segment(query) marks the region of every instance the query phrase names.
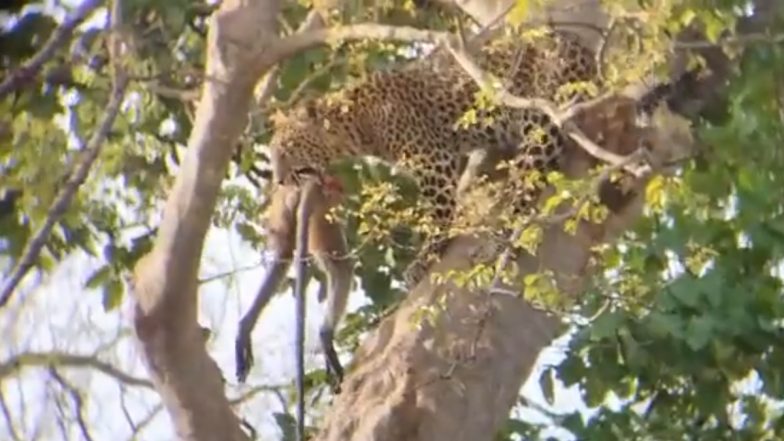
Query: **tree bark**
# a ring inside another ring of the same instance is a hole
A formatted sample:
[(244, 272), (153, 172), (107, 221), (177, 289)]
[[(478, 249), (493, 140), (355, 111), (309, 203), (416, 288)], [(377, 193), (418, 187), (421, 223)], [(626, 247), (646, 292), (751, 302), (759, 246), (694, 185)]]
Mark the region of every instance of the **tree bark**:
[(243, 1), (224, 0), (219, 10), (210, 19), (205, 82), (187, 152), (163, 213), (163, 217), (153, 250), (139, 262), (134, 273), (133, 290), (136, 301), (135, 329), (153, 381), (173, 421), (179, 440), (247, 440), (225, 396), (220, 370), (207, 353), (197, 319), (197, 273), (205, 237), (214, 208), (221, 181), (225, 175), (234, 146), (245, 126), (255, 82), (275, 61), (264, 55), (277, 38), (277, 16), (280, 2), (276, 0)]

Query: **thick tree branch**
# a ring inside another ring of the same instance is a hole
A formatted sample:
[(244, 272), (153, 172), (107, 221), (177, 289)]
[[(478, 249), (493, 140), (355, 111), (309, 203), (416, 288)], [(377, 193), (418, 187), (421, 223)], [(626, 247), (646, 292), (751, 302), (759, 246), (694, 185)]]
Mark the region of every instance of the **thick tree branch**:
[(117, 115), (124, 97), (128, 79), (120, 72), (113, 84), (109, 101), (106, 107), (101, 121), (82, 151), (78, 159), (73, 165), (73, 170), (64, 186), (59, 192), (49, 209), (44, 222), (28, 242), (18, 262), (0, 289), (0, 307), (4, 306), (8, 301), (19, 283), (35, 264), (54, 227), (66, 212), (79, 188), (86, 180), (93, 164), (101, 151), (105, 141)]
[(449, 38), (457, 38), (448, 33), (411, 27), (386, 25), (375, 23), (363, 23), (345, 26), (318, 29), (295, 34), (285, 38), (276, 46), (275, 50), (277, 59), (286, 59), (302, 51), (323, 45), (341, 42), (369, 39), (404, 42), (419, 42), (423, 41), (436, 42), (442, 42)]
[(29, 60), (13, 72), (5, 79), (0, 84), (0, 99), (2, 99), (10, 93), (27, 83), (33, 80), (44, 64), (54, 56), (57, 50), (67, 43), (76, 27), (84, 21), (102, 2), (101, 0), (84, 0), (55, 30), (39, 52), (38, 52)]
[(247, 439), (225, 395), (221, 372), (206, 350), (197, 318), (197, 275), (205, 238), (223, 178), (229, 165), (236, 142), (245, 127), (255, 84), (279, 59), (274, 56), (273, 49), (277, 40), (277, 18), (280, 8), (280, 0), (260, 0), (256, 1), (224, 0), (210, 19), (207, 43), (206, 76), (212, 80), (203, 82), (193, 127), (179, 173), (169, 193), (153, 250), (138, 262), (134, 272), (132, 291), (136, 301), (134, 327), (152, 379), (173, 422), (178, 438), (184, 440), (218, 440), (236, 441)]
[(103, 362), (94, 356), (71, 354), (59, 352), (26, 352), (14, 356), (0, 364), (0, 381), (26, 368), (39, 367), (91, 368), (115, 379), (121, 383), (131, 386), (137, 386), (151, 389), (153, 385), (149, 380), (138, 378), (124, 372), (109, 363)]

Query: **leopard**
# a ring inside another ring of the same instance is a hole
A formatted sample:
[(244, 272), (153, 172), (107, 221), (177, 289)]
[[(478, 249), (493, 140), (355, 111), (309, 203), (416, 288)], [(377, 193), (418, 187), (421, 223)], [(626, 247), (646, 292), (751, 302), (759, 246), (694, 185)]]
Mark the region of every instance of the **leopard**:
[[(273, 133), (268, 145), (273, 178), (282, 183), (300, 173), (326, 173), (328, 166), (347, 158), (373, 157), (403, 170), (412, 176), (419, 190), (419, 199), (439, 227), (448, 226), (455, 220), (457, 202), (456, 191), (467, 155), (478, 149), (496, 148), (515, 152), (515, 166), (521, 169), (545, 172), (554, 168), (568, 140), (555, 123), (543, 111), (536, 108), (513, 108), (501, 105), (476, 108), (481, 88), (456, 60), (436, 63), (413, 63), (409, 66), (372, 72), (362, 80), (331, 93), (306, 100), (274, 122)], [(598, 76), (595, 52), (581, 42), (577, 35), (564, 30), (552, 30), (533, 38), (490, 41), (474, 54), (477, 65), (502, 83), (506, 90), (517, 96), (547, 99), (557, 104), (572, 103), (587, 99), (586, 90), (568, 90), (568, 85), (581, 83), (596, 84)], [(433, 260), (442, 254), (449, 241), (441, 232), (425, 237), (417, 255), (404, 271), (403, 282), (411, 288), (422, 280)], [(529, 188), (519, 199), (520, 211), (530, 207), (537, 196), (537, 188)], [(471, 108), (477, 113), (474, 124), (460, 124), (466, 114)]]

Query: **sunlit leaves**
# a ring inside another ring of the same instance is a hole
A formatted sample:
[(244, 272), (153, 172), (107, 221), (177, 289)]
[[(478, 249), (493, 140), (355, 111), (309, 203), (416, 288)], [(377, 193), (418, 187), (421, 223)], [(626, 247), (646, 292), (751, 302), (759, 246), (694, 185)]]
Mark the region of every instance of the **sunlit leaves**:
[(533, 0), (516, 0), (512, 8), (507, 15), (506, 18), (509, 24), (516, 26), (521, 24), (527, 18), (529, 10), (529, 3)]

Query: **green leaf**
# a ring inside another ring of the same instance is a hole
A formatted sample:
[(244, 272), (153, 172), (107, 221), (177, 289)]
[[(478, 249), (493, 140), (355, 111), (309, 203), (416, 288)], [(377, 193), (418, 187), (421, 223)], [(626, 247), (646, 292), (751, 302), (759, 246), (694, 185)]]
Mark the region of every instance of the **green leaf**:
[(506, 21), (511, 25), (516, 26), (522, 24), (526, 19), (528, 15), (529, 7), (529, 0), (516, 0), (513, 8), (509, 12), (506, 17)]
[(561, 424), (564, 428), (574, 433), (578, 433), (585, 429), (585, 424), (582, 417), (579, 412), (573, 412), (564, 418)]
[(112, 278), (104, 285), (103, 302), (104, 311), (111, 311), (121, 304), (123, 292), (123, 283), (117, 278)]
[(282, 436), (283, 441), (295, 441), (296, 431), (296, 419), (291, 415), (286, 413), (282, 413), (274, 412), (273, 416), (276, 422), (282, 433), (283, 437)]
[(554, 403), (554, 384), (552, 376), (552, 368), (547, 368), (541, 375), (539, 379), (539, 385), (548, 404), (552, 406)]
[(686, 274), (680, 277), (668, 286), (668, 292), (675, 298), (684, 305), (694, 308), (697, 307), (700, 301), (701, 294), (698, 288), (698, 285), (690, 275)]
[(99, 270), (94, 271), (84, 284), (84, 287), (90, 289), (95, 289), (102, 285), (106, 283), (109, 278), (112, 274), (112, 270), (111, 266), (107, 264), (98, 269)]
[(598, 341), (615, 336), (615, 334), (619, 327), (623, 322), (623, 317), (620, 313), (610, 312), (601, 315), (590, 325), (590, 337), (592, 341)]
[(664, 337), (671, 336), (678, 337), (683, 334), (684, 323), (681, 318), (673, 314), (668, 314), (657, 312), (653, 312), (647, 317), (646, 326), (653, 335), (659, 337)]
[(714, 321), (710, 317), (704, 316), (692, 318), (689, 323), (686, 332), (686, 342), (695, 351), (701, 349), (710, 342), (713, 337), (714, 325)]

